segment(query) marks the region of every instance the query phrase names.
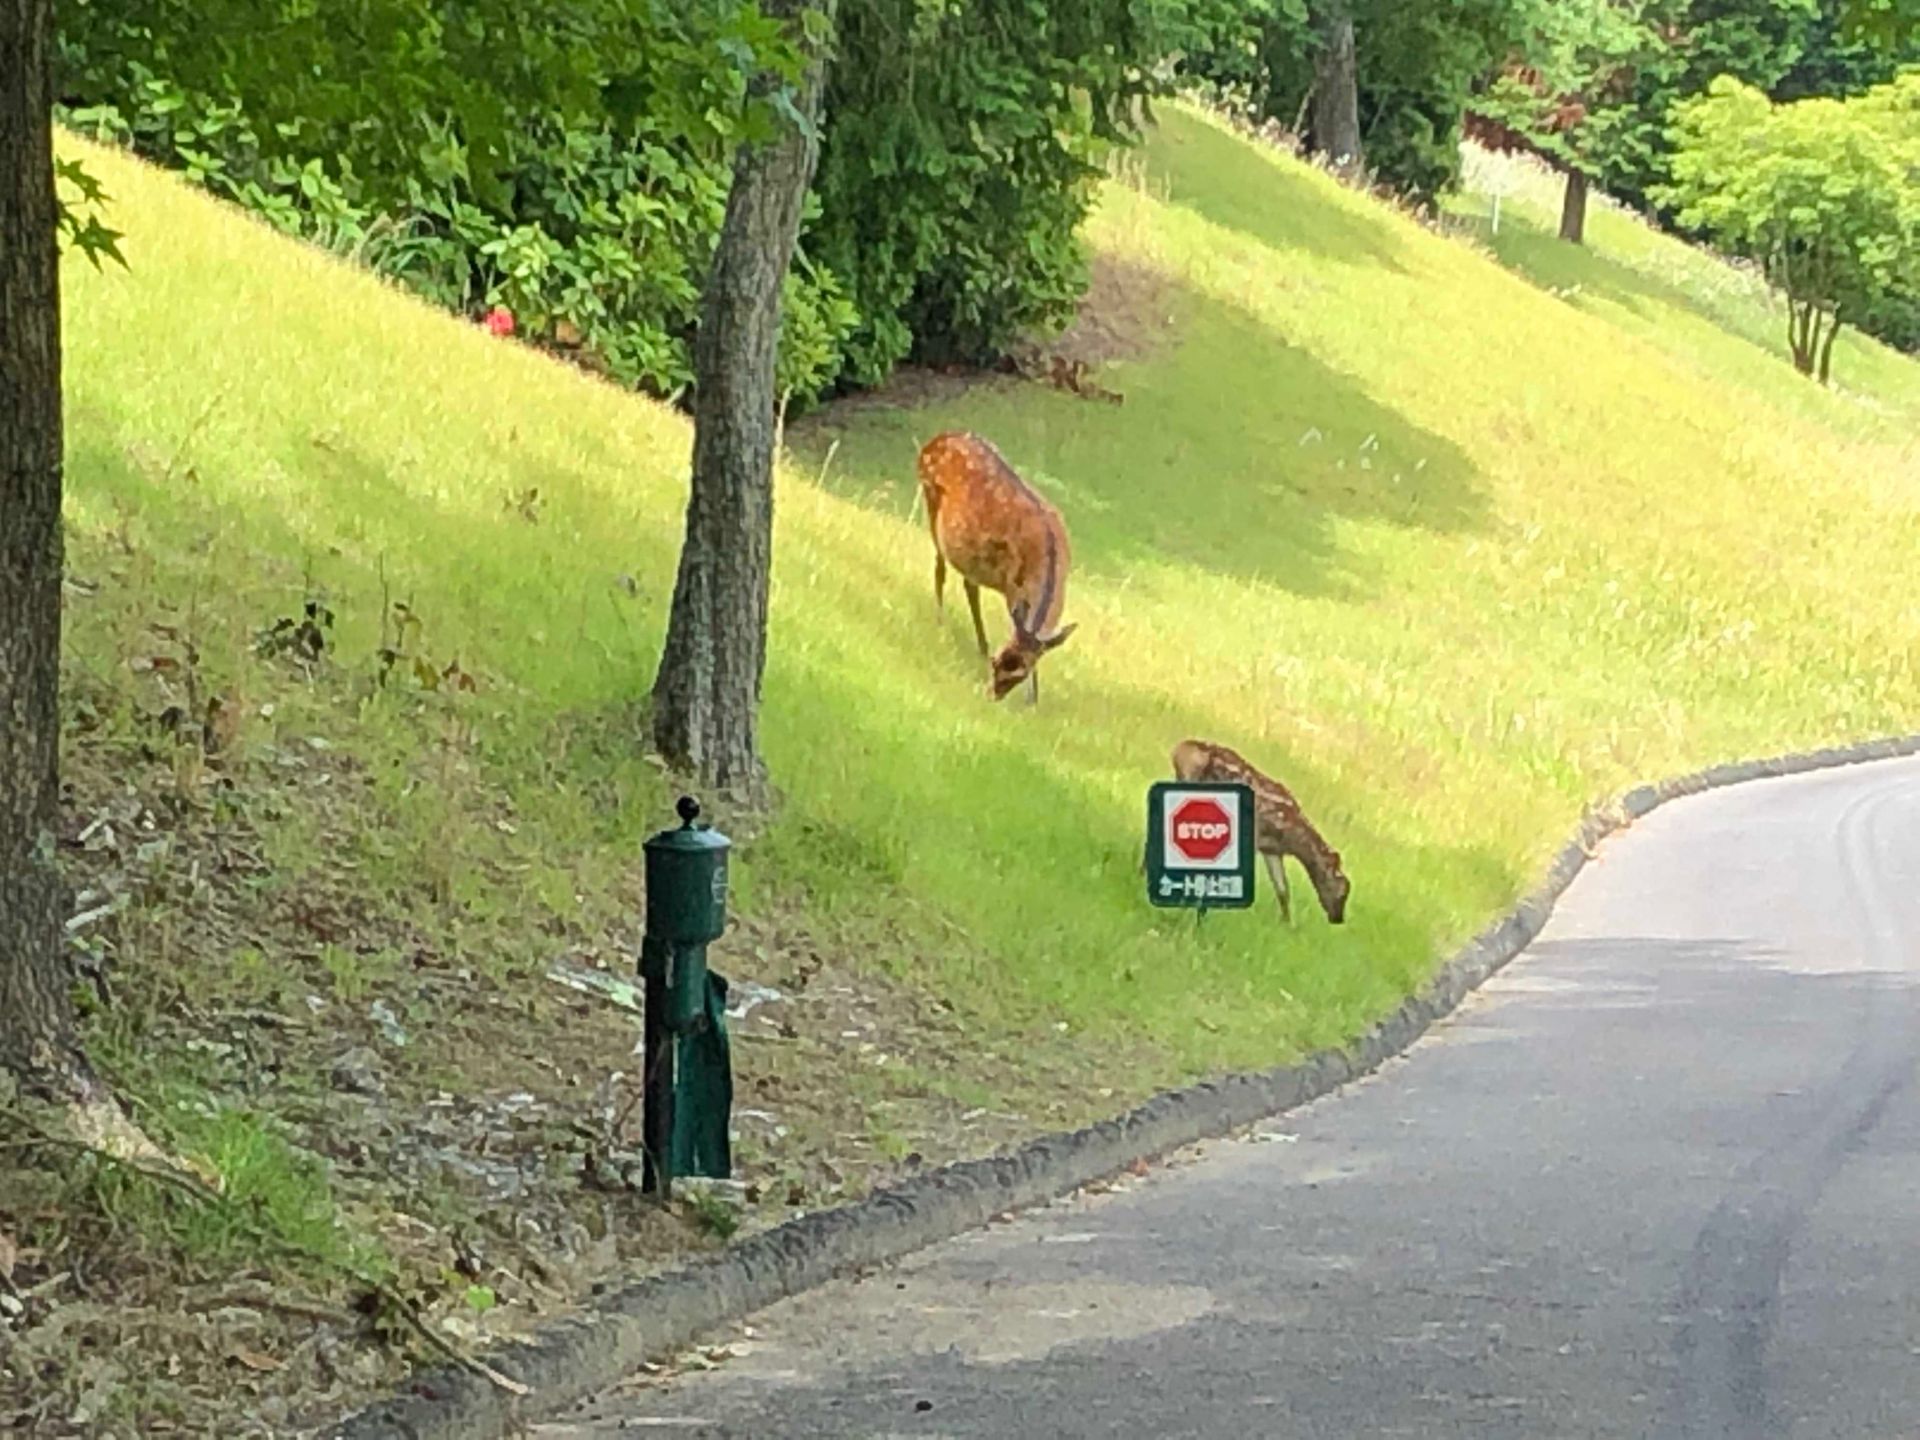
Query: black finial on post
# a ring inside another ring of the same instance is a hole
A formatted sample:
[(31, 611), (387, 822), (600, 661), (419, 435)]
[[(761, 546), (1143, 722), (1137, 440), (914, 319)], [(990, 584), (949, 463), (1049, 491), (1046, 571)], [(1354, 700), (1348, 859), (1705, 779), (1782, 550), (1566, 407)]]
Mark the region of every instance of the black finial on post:
[(676, 803), (676, 811), (685, 826), (691, 827), (701, 812), (700, 803), (692, 795), (682, 795)]

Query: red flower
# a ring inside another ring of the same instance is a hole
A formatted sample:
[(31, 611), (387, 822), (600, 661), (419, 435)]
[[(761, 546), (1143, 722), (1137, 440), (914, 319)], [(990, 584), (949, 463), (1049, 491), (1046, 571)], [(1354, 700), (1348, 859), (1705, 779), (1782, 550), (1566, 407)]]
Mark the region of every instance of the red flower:
[(512, 313), (504, 307), (496, 305), (486, 313), (483, 322), (490, 334), (501, 337), (510, 336), (515, 332), (515, 322)]

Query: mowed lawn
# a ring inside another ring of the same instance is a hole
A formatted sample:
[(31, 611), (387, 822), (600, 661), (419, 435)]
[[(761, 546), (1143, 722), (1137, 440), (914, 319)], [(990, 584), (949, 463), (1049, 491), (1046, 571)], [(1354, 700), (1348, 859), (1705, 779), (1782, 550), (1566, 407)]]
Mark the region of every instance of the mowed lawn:
[[(1848, 340), (1830, 393), (1792, 374), (1752, 288), (1693, 300), (1698, 267), (1652, 286), (1626, 222), (1597, 224), (1592, 252), (1562, 251), (1518, 222), (1499, 237), (1513, 271), (1184, 110), (1170, 109), (1133, 178), (1107, 184), (1089, 230), (1122, 358), (1099, 375), (1125, 402), (1107, 405), (1036, 385), (939, 386), (830, 411), (794, 427), (781, 480), (764, 742), (785, 804), (743, 849), (740, 904), (800, 908), (835, 946), (951, 998), (981, 1035), (1077, 1036), (1124, 1087), (1280, 1060), (1362, 1029), (1529, 882), (1584, 806), (1628, 782), (1725, 758), (1915, 728), (1911, 562), (1920, 533), (1920, 366)], [(295, 893), (309, 873), (536, 974), (567, 923), (631, 913), (639, 845), (673, 794), (642, 752), (640, 711), (661, 641), (680, 536), (690, 434), (681, 418), (427, 309), (132, 162), (67, 141), (107, 183), (131, 272), (66, 265), (73, 569), (94, 591), (70, 603), (70, 675), (96, 726), (137, 731), (153, 622), (192, 627), (209, 686), (248, 697), (240, 745), (263, 755), (313, 741), (354, 756), (364, 781), (348, 805), (254, 817), (272, 841), (270, 884)], [(925, 518), (912, 512), (915, 448), (945, 427), (979, 430), (1061, 505), (1073, 535), (1072, 640), (1042, 665), (1040, 706), (988, 702), (963, 605), (935, 621)], [(1299, 884), (1300, 921), (1281, 927), (1264, 892), (1255, 912), (1208, 919), (1150, 911), (1138, 873), (1146, 788), (1186, 734), (1232, 743), (1287, 782), (1346, 859), (1354, 888), (1346, 926), (1328, 927)], [(322, 592), (336, 617), (325, 675), (294, 684), (254, 637)], [(405, 646), (477, 677), (471, 695), (374, 683), (396, 597), (419, 618)]]

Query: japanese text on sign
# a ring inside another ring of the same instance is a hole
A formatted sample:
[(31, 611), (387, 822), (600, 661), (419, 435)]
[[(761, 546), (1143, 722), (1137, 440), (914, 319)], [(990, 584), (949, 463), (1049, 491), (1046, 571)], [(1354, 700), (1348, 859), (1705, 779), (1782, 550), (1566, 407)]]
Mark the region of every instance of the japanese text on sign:
[(1159, 894), (1164, 899), (1179, 897), (1194, 900), (1239, 900), (1245, 895), (1243, 877), (1238, 874), (1220, 874), (1189, 873), (1179, 876), (1164, 874), (1159, 877)]

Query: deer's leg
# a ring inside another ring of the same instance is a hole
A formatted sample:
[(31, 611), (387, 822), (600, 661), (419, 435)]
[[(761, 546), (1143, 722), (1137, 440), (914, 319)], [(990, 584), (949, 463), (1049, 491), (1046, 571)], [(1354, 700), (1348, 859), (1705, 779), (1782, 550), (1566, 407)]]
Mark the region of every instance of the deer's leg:
[(1038, 698), (1037, 669), (1029, 672), (1027, 683), (1027, 705), (1036, 707)]
[(937, 619), (944, 615), (944, 587), (947, 571), (947, 565), (943, 553), (936, 548), (936, 560), (934, 570), (934, 594)]
[(984, 658), (991, 653), (980, 606), (980, 590), (978, 584), (967, 578), (963, 583), (972, 616), (980, 653)]
[(1263, 852), (1263, 858), (1267, 871), (1272, 882), (1283, 923), (1291, 923), (1289, 890), (1285, 870), (1284, 857), (1270, 852)]

